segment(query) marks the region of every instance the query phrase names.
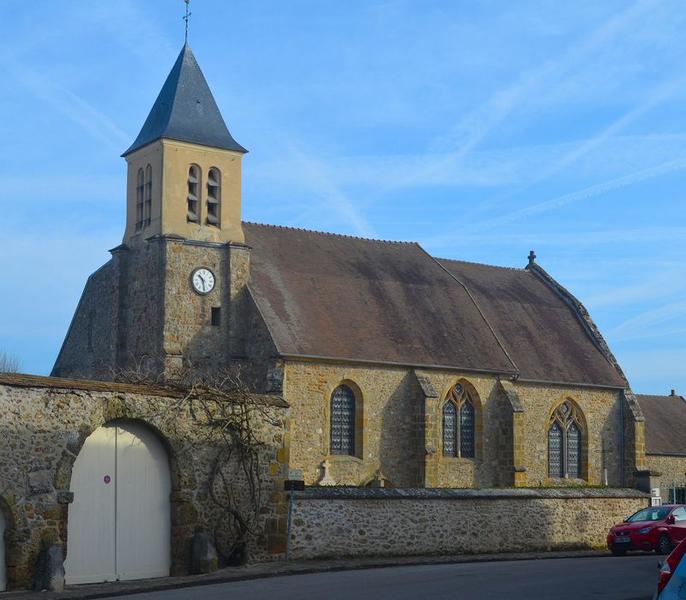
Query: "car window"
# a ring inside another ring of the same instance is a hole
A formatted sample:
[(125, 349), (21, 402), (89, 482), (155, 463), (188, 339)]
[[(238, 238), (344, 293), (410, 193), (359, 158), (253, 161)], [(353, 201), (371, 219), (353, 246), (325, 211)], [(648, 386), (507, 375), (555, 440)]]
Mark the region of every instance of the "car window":
[(628, 519), (627, 522), (656, 521), (664, 520), (669, 513), (671, 509), (663, 507), (651, 507), (637, 512)]
[(686, 520), (686, 508), (684, 507), (680, 507), (675, 509), (672, 513), (674, 517), (675, 521), (681, 521)]

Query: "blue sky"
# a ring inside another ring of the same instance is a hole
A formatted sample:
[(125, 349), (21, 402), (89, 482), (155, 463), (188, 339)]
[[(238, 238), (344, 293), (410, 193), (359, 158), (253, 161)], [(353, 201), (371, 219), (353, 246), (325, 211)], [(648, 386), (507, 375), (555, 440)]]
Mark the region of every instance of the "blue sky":
[[(686, 15), (681, 1), (559, 1), (334, 0), (193, 0), (190, 42), (234, 137), (251, 151), (244, 161), (244, 216), (247, 220), (398, 240), (416, 240), (436, 256), (522, 267), (532, 247), (547, 270), (585, 302), (638, 392), (686, 391), (686, 36)], [(107, 250), (120, 243), (124, 225), (125, 163), (118, 155), (133, 141), (183, 43), (182, 0), (4, 0), (0, 64), (1, 274), (0, 348), (17, 355), (26, 372), (49, 373), (88, 275), (108, 259)]]

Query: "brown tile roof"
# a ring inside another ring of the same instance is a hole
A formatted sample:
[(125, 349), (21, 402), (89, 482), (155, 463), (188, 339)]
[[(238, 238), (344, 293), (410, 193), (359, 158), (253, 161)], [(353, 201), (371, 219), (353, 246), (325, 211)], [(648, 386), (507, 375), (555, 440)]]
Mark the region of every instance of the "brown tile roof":
[(467, 286), (498, 334), (505, 347), (521, 372), (521, 377), (528, 380), (610, 385), (624, 387), (624, 381), (586, 332), (578, 316), (552, 289), (527, 269), (511, 269), (451, 260), (440, 260), (461, 282)]
[[(82, 380), (13, 373), (0, 373), (0, 386), (31, 388), (43, 388), (67, 390), (77, 390), (110, 393), (125, 393), (165, 397), (183, 397), (183, 392), (162, 386), (142, 384), (130, 384), (105, 381)], [(281, 397), (273, 395), (262, 395), (256, 394), (252, 396), (257, 400), (276, 406), (288, 407), (287, 403)]]
[(686, 455), (686, 400), (681, 396), (636, 395), (645, 418), (646, 452), (650, 454)]
[(435, 260), (417, 244), (379, 241), (280, 227), (244, 223), (246, 241), (252, 248), (250, 290), (281, 355), (292, 356), (495, 372), (503, 374), (518, 373), (526, 379), (623, 387), (622, 379), (594, 345), (571, 310), (552, 290), (526, 271)]

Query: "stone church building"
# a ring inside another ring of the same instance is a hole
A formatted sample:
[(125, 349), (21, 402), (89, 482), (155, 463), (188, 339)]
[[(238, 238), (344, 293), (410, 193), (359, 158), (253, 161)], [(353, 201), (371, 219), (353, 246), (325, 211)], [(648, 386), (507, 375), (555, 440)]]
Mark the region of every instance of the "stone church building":
[(89, 277), (52, 374), (56, 377), (109, 380), (120, 370), (138, 368), (154, 375), (170, 374), (186, 363), (203, 370), (238, 368), (255, 393), (280, 395), (290, 406), (290, 476), (307, 484), (374, 485), (411, 488), (592, 485), (631, 486), (645, 473), (644, 422), (641, 410), (621, 369), (584, 306), (538, 264), (532, 252), (525, 268), (513, 269), (431, 257), (418, 243), (383, 241), (242, 221), (241, 170), (246, 151), (231, 135), (188, 44), (182, 50), (136, 140), (124, 154), (128, 167), (126, 232), (109, 261)]

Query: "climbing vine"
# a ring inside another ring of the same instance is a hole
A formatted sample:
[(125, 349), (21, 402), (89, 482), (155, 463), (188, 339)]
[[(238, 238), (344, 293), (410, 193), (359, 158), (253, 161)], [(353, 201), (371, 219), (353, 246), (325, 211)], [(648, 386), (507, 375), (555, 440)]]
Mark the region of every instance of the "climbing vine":
[[(197, 481), (198, 489), (205, 490), (217, 510), (212, 520), (213, 535), (218, 553), (225, 564), (242, 564), (248, 559), (249, 545), (259, 533), (259, 516), (266, 503), (266, 488), (270, 482), (263, 468), (261, 456), (267, 444), (260, 438), (260, 428), (265, 425), (279, 426), (279, 421), (270, 412), (264, 398), (249, 391), (237, 370), (208, 374), (188, 365), (167, 378), (152, 376), (138, 368), (116, 373), (116, 381), (132, 384), (151, 385), (164, 388), (175, 401), (162, 403), (151, 419), (163, 430), (186, 442), (186, 453), (200, 452), (202, 448), (212, 448), (214, 453), (206, 481)], [(190, 419), (195, 432), (193, 443), (186, 439)]]

